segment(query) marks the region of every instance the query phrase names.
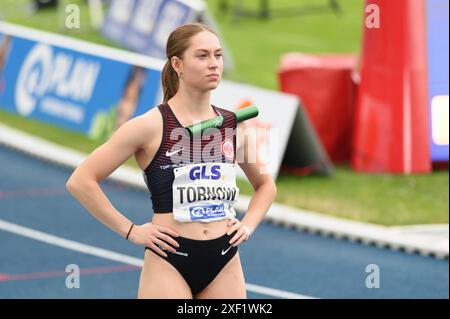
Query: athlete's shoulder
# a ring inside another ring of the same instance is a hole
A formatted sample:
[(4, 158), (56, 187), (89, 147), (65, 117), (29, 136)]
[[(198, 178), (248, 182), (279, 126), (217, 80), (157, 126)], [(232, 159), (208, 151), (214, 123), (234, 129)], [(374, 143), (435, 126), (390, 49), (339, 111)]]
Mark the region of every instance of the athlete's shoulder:
[(155, 106), (142, 115), (143, 118), (152, 121), (159, 120), (163, 119), (162, 118), (161, 110), (159, 108), (163, 105), (161, 104), (156, 106)]
[(158, 109), (158, 107), (154, 107), (142, 114), (133, 118), (125, 123), (131, 126), (143, 128), (154, 125), (161, 121), (161, 115)]
[(162, 130), (163, 124), (162, 116), (157, 107), (153, 107), (153, 108), (146, 112), (129, 120), (122, 125), (119, 129), (121, 133), (128, 136), (137, 142), (142, 140), (142, 143), (148, 143), (148, 139), (154, 136), (159, 136), (160, 132), (158, 131)]

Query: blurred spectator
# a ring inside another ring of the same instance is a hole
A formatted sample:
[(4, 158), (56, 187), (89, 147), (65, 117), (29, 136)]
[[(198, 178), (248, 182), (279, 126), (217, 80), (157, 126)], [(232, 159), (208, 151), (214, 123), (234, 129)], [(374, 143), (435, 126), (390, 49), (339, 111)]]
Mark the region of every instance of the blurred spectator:
[(107, 110), (101, 110), (96, 113), (93, 120), (89, 134), (91, 138), (104, 142), (123, 124), (127, 121), (132, 118), (136, 110), (139, 100), (140, 94), (145, 83), (146, 73), (146, 69), (138, 66), (133, 66), (130, 71), (127, 81), (126, 81), (119, 101)]
[(134, 115), (139, 99), (140, 94), (145, 80), (146, 72), (145, 68), (133, 66), (132, 70), (130, 74), (126, 83), (125, 88), (117, 109), (117, 117), (115, 125), (115, 131), (123, 124), (127, 121)]

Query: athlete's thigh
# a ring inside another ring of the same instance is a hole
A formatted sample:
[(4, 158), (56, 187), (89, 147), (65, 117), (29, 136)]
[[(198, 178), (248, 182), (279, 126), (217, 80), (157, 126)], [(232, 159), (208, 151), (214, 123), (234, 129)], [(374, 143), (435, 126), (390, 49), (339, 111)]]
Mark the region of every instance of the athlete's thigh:
[(203, 290), (194, 297), (197, 299), (243, 299), (247, 298), (245, 285), (245, 281), (238, 251), (219, 273), (211, 283)]
[(192, 294), (190, 289), (186, 282), (179, 272), (174, 267), (161, 257), (146, 249), (144, 260), (144, 265), (141, 272), (138, 294), (138, 298), (175, 299), (192, 299)]

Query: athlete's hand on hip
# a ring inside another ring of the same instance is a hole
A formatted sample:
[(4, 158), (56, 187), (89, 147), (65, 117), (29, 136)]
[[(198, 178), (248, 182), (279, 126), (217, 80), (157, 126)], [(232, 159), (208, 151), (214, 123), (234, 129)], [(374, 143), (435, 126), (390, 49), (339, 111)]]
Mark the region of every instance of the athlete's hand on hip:
[(249, 228), (243, 224), (237, 219), (233, 219), (228, 222), (228, 227), (230, 227), (227, 233), (227, 235), (231, 235), (232, 233), (236, 231), (236, 233), (230, 241), (229, 243), (233, 246), (235, 247), (242, 243), (243, 242), (248, 240), (251, 234), (251, 232)]
[(175, 253), (176, 251), (174, 247), (179, 247), (179, 244), (170, 236), (176, 237), (180, 237), (177, 233), (169, 228), (162, 226), (154, 224), (150, 222), (140, 225), (136, 225), (131, 231), (129, 239), (134, 243), (140, 245), (145, 245), (163, 257), (167, 257), (167, 254), (162, 250), (166, 250)]

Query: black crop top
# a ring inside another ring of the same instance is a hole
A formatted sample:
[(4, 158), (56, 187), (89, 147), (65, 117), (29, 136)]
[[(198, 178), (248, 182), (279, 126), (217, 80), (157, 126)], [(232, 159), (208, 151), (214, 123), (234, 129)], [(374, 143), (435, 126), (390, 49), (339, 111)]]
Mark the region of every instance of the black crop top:
[[(164, 103), (157, 106), (163, 117), (163, 131), (161, 143), (154, 157), (150, 163), (143, 171), (144, 180), (150, 192), (154, 213), (171, 213), (173, 210), (173, 185), (175, 177), (173, 169), (190, 164), (207, 163), (227, 163), (234, 164), (236, 156), (236, 129), (237, 123), (235, 113), (215, 106), (212, 106), (217, 115), (221, 115), (225, 118), (221, 125), (216, 129), (220, 130), (221, 138), (204, 135), (201, 140), (201, 154), (199, 150), (200, 139), (193, 140), (185, 131), (185, 138), (177, 134), (171, 138), (171, 132), (184, 132), (183, 127), (167, 103)], [(189, 160), (176, 163), (172, 160), (174, 156), (185, 158), (182, 153), (184, 147), (190, 147)], [(206, 156), (206, 160), (201, 155), (208, 151), (212, 156)], [(185, 144), (188, 140), (189, 145)]]

